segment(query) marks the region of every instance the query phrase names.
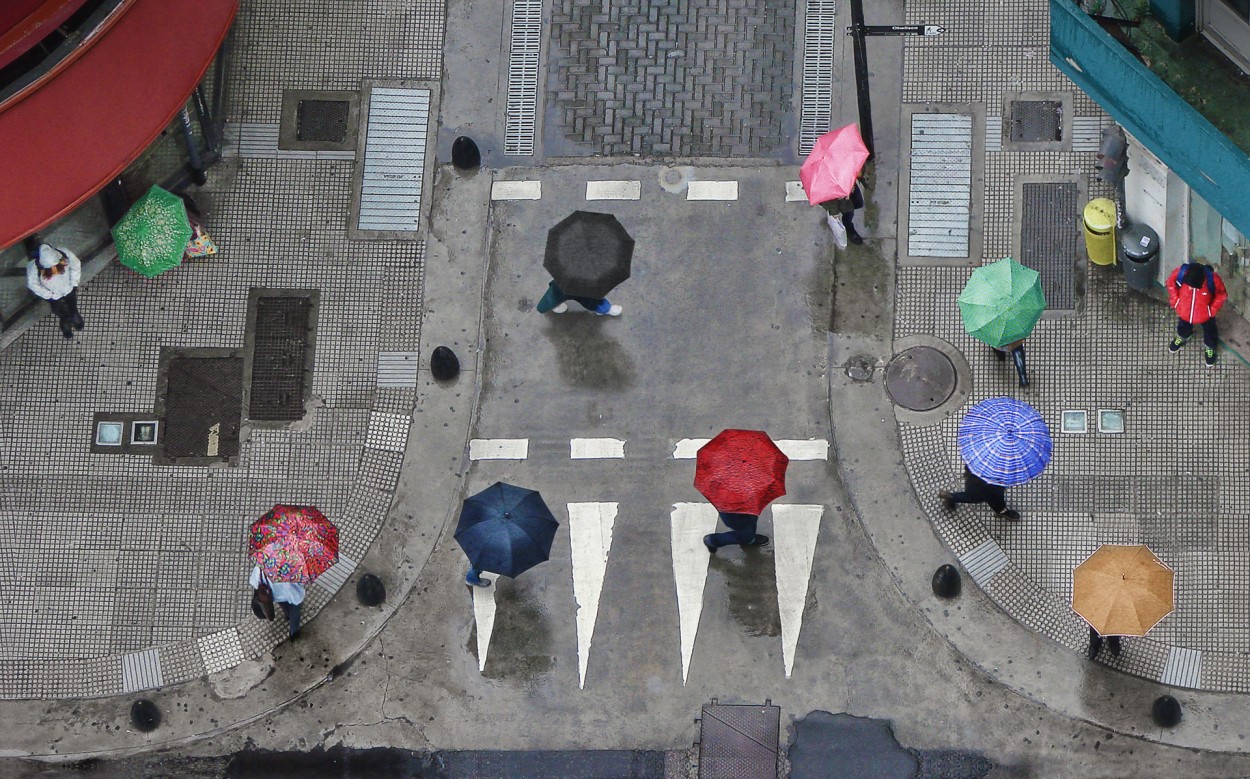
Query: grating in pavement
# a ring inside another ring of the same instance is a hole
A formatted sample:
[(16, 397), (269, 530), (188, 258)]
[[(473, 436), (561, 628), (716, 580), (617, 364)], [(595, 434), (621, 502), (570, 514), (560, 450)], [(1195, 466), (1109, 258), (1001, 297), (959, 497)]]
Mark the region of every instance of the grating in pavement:
[(305, 397), (307, 389), (309, 346), (313, 305), (311, 298), (299, 296), (261, 297), (256, 298), (248, 412), (248, 419), (260, 421), (298, 421), (305, 415)]
[(836, 10), (837, 0), (809, 0), (806, 11), (803, 44), (802, 94), (800, 125), (799, 152), (802, 157), (808, 155), (819, 137), (831, 129), (832, 112), (834, 60), (834, 41), (837, 30), (836, 23)]
[(1079, 188), (1074, 182), (1056, 183), (1024, 183), (1020, 213), (1021, 237), (1020, 262), (1040, 273), (1048, 310), (1072, 311), (1075, 307), (1075, 280), (1078, 252), (1077, 240), (1078, 236), (1074, 221), (1078, 212)]
[(542, 34), (542, 0), (514, 0), (510, 37), (506, 123), (505, 128), (505, 155), (534, 155), (540, 46)]
[(1011, 103), (1011, 141), (1016, 142), (1045, 142), (1062, 140), (1062, 103), (1058, 101), (1045, 101), (1019, 100)]
[(912, 115), (910, 176), (908, 212), (908, 255), (915, 257), (968, 257), (971, 210), (971, 183), (972, 117), (964, 114), (917, 113)]
[(323, 141), (337, 143), (345, 142), (347, 136), (350, 105), (349, 101), (333, 100), (302, 100), (298, 102), (296, 135), (299, 141)]
[(175, 355), (169, 358), (164, 399), (164, 432), (159, 446), (165, 459), (208, 458), (224, 461), (238, 455), (244, 364), (242, 356), (222, 356), (216, 357)]
[(358, 221), (356, 226), (361, 230), (398, 231), (415, 231), (419, 230), (429, 121), (431, 93), (429, 89), (374, 87), (370, 94)]
[(699, 779), (774, 779), (777, 775), (777, 762), (780, 708), (769, 703), (762, 705), (720, 705), (715, 701), (702, 707), (699, 752)]

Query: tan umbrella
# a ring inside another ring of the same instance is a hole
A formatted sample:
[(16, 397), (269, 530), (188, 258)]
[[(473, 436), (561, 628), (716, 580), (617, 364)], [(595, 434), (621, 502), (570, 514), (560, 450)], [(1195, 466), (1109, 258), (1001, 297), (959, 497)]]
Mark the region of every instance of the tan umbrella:
[(1101, 635), (1143, 636), (1174, 608), (1174, 572), (1145, 545), (1103, 545), (1075, 569), (1073, 577), (1073, 609)]

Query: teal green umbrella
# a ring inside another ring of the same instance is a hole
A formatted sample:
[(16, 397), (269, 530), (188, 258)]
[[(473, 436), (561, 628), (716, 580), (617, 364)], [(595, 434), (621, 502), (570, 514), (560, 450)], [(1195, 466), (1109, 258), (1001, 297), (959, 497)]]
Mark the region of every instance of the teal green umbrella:
[(974, 271), (957, 300), (966, 331), (974, 337), (995, 348), (1000, 348), (1026, 337), (1032, 332), (1046, 306), (1039, 273), (1008, 257), (978, 268)]
[(139, 199), (112, 229), (112, 234), (120, 262), (127, 267), (147, 277), (153, 277), (180, 264), (192, 231), (184, 202), (177, 196), (155, 185)]

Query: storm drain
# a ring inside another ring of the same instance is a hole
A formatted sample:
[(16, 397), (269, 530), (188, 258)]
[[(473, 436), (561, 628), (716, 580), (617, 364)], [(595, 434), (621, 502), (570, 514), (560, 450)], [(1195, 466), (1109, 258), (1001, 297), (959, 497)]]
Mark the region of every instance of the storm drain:
[(837, 0), (809, 0), (806, 10), (803, 49), (802, 91), (799, 148), (800, 155), (805, 156), (809, 154), (818, 138), (831, 129), (831, 121), (834, 65), (835, 11)]
[(311, 373), (311, 343), (314, 302), (310, 296), (257, 296), (254, 300), (253, 325), (250, 331), (253, 335), (248, 403), (248, 419), (260, 421), (297, 421), (304, 417), (308, 378)]
[(917, 346), (906, 350), (894, 357), (886, 366), (884, 384), (887, 394), (894, 403), (912, 411), (928, 411), (938, 408), (953, 395), (958, 377), (951, 359), (936, 348), (925, 346)]
[(162, 362), (167, 366), (163, 378), (164, 396), (157, 401), (164, 414), (164, 429), (160, 441), (160, 455), (166, 462), (205, 459), (225, 462), (239, 453), (243, 384), (244, 360), (241, 355), (205, 356), (174, 353)]
[(350, 106), (349, 101), (331, 100), (302, 100), (298, 102), (296, 135), (299, 141), (314, 141), (340, 143), (345, 141), (348, 133)]
[(1021, 223), (1021, 248), (1019, 262), (1039, 272), (1048, 310), (1070, 311), (1075, 308), (1076, 265), (1078, 232), (1074, 221), (1079, 213), (1079, 188), (1075, 182), (1056, 183), (1023, 183), (1019, 212)]
[(768, 702), (763, 705), (722, 705), (714, 701), (702, 707), (699, 752), (699, 779), (776, 779), (777, 767), (780, 708)]
[(1014, 101), (1011, 105), (1011, 141), (1016, 142), (1053, 142), (1062, 140), (1062, 103), (1058, 101)]
[(430, 89), (374, 87), (370, 93), (357, 228), (361, 230), (396, 231), (416, 232), (419, 228), (429, 122), (431, 93)]
[(505, 155), (533, 155), (535, 146), (536, 116), (540, 47), (542, 32), (542, 0), (514, 0), (510, 34), (507, 101), (504, 147)]
[(964, 114), (918, 113), (912, 115), (909, 196), (908, 200), (908, 255), (914, 257), (967, 257), (969, 253), (971, 206), (972, 117)]

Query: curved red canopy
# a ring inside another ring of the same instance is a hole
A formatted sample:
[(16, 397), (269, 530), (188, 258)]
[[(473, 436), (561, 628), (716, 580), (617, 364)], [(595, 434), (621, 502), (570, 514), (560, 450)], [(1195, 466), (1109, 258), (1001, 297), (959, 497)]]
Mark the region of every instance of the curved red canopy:
[(236, 13), (238, 0), (135, 0), (105, 33), (84, 44), (88, 49), (31, 93), (0, 106), (0, 248), (7, 247), (63, 216), (112, 181), (157, 138), (186, 102), (216, 54)]

